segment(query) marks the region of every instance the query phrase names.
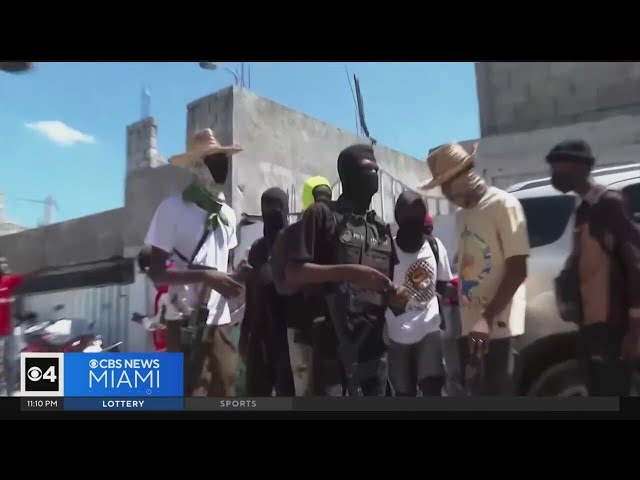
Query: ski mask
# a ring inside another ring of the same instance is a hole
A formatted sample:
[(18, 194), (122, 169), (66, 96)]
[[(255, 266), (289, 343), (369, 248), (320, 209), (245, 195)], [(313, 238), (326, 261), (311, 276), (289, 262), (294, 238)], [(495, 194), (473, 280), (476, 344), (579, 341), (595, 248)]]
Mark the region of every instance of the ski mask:
[(417, 252), (422, 246), (424, 242), (424, 224), (427, 213), (427, 209), (424, 201), (420, 195), (413, 191), (404, 191), (399, 197), (396, 204), (394, 213), (396, 221), (399, 227), (396, 238), (397, 244), (402, 250), (408, 253)]
[(272, 244), (280, 230), (287, 226), (289, 212), (288, 203), (288, 197), (286, 193), (278, 187), (266, 189), (261, 198), (261, 205), (264, 228), (264, 237)]
[(189, 169), (194, 178), (194, 182), (205, 191), (214, 199), (218, 199), (223, 189), (227, 177), (229, 164), (229, 159), (227, 155), (222, 153), (206, 156), (202, 161), (197, 161), (193, 162), (189, 165)]
[(338, 172), (342, 185), (343, 195), (350, 200), (357, 211), (356, 213), (364, 213), (369, 207), (372, 197), (377, 193), (379, 184), (378, 175), (378, 166), (375, 158), (373, 146), (364, 144), (357, 144), (346, 148), (340, 154), (338, 158), (337, 165)]

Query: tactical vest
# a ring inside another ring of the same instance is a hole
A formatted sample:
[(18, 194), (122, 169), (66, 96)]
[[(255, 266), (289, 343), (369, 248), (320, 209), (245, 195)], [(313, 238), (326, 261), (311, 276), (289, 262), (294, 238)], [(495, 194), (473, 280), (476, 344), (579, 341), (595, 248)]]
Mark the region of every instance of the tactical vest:
[[(365, 332), (358, 349), (358, 361), (365, 361), (378, 358), (387, 350), (383, 338), (387, 301), (383, 294), (366, 290), (345, 281), (328, 287), (326, 295), (328, 306), (339, 342), (353, 342), (360, 337), (361, 332)], [(373, 268), (393, 279), (392, 259), (394, 246), (390, 228), (374, 211), (361, 215), (338, 211), (332, 204), (332, 211), (336, 226), (332, 250), (334, 254), (333, 264), (362, 264)]]

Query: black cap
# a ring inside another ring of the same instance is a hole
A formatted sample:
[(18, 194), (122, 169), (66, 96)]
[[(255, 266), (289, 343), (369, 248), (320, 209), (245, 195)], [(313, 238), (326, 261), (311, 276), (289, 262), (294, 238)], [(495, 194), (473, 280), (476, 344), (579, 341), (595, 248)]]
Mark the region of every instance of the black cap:
[(591, 166), (595, 163), (595, 158), (589, 145), (586, 141), (579, 139), (575, 139), (573, 140), (566, 140), (553, 147), (546, 157), (546, 161), (549, 163), (556, 161), (568, 161), (583, 162)]

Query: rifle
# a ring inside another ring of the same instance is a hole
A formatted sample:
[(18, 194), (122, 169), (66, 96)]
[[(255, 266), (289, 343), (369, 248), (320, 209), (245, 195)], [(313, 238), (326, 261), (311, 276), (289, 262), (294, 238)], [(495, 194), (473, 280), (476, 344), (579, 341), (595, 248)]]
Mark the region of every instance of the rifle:
[(345, 373), (347, 384), (347, 391), (350, 397), (362, 397), (363, 395), (359, 377), (359, 365), (358, 356), (360, 349), (372, 327), (369, 321), (366, 320), (358, 323), (358, 332), (356, 337), (352, 340), (348, 335), (348, 326), (344, 324), (344, 318), (337, 314), (333, 294), (329, 296), (327, 304), (331, 318), (338, 341), (338, 355), (343, 366)]
[[(198, 383), (203, 363), (204, 355), (203, 347), (205, 330), (207, 321), (209, 315), (208, 302), (212, 292), (212, 288), (206, 285), (202, 285), (198, 293), (198, 297), (196, 306), (189, 314), (187, 326), (181, 327), (180, 334), (183, 351), (188, 352), (185, 356), (185, 390), (188, 396), (194, 391)], [(196, 270), (216, 270), (215, 268), (201, 265), (190, 265), (187, 269)]]

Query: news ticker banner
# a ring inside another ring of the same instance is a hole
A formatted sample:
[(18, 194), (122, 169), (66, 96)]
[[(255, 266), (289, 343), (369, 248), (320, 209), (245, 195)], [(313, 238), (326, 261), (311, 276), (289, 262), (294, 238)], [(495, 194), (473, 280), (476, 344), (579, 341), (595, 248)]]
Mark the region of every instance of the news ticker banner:
[(438, 398), (423, 397), (419, 398), (329, 398), (325, 397), (265, 398), (183, 398), (183, 355), (179, 353), (29, 353), (21, 353), (21, 406), (24, 411), (47, 410), (101, 411), (110, 410), (151, 411), (313, 411), (509, 411), (619, 411), (619, 398), (533, 398), (525, 397), (503, 398), (478, 398), (460, 397)]
[(213, 398), (197, 397), (187, 398), (165, 397), (138, 398), (124, 397), (119, 398), (109, 397), (26, 397), (21, 399), (21, 411), (30, 411), (193, 411), (296, 411), (311, 412), (318, 411), (373, 412), (427, 412), (431, 411), (446, 412), (618, 412), (620, 408), (620, 400), (616, 397), (569, 397), (565, 398), (527, 397), (500, 398), (496, 397), (457, 397), (383, 398), (377, 397), (355, 398), (300, 397), (290, 398)]

